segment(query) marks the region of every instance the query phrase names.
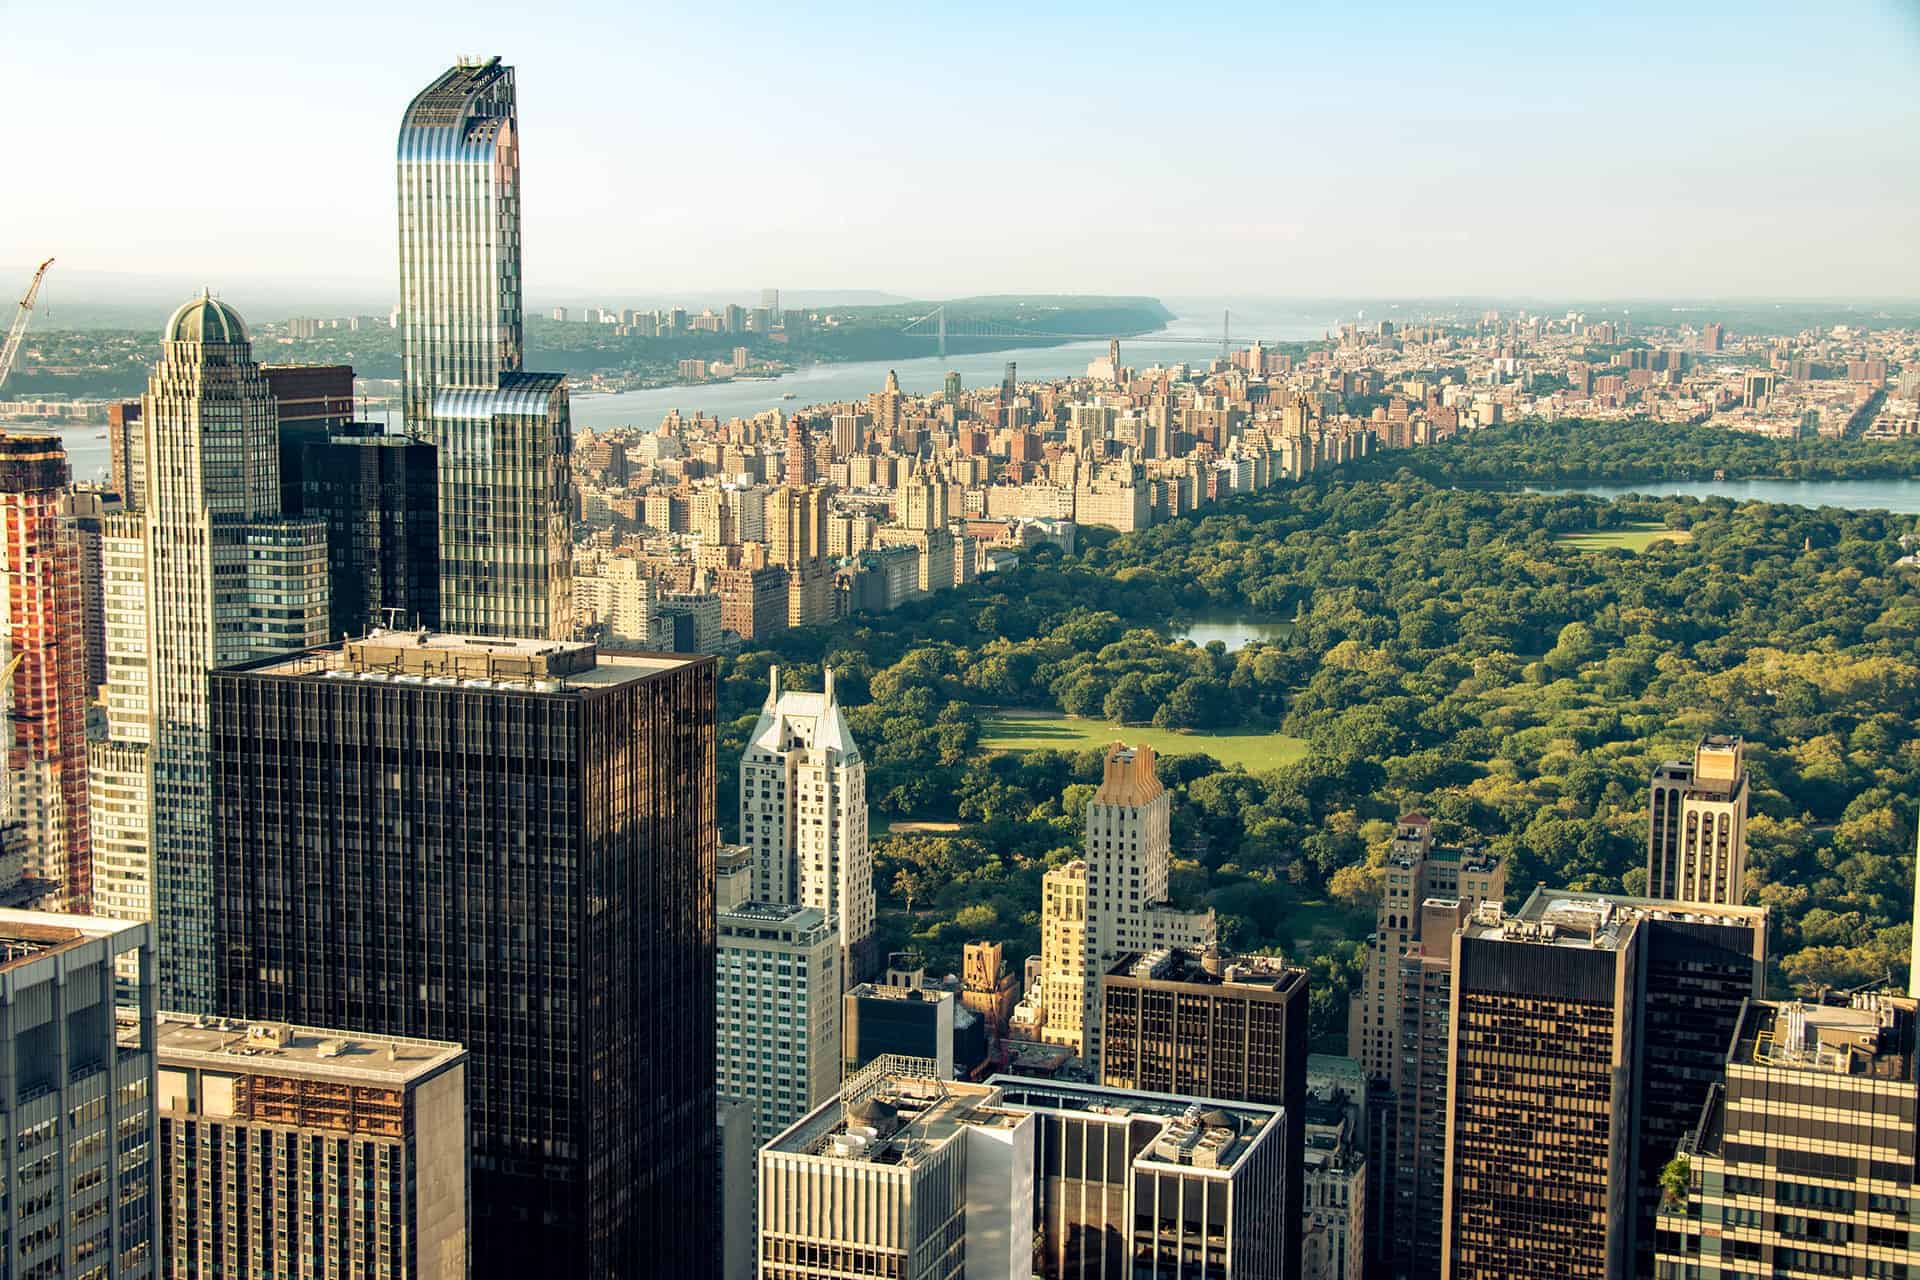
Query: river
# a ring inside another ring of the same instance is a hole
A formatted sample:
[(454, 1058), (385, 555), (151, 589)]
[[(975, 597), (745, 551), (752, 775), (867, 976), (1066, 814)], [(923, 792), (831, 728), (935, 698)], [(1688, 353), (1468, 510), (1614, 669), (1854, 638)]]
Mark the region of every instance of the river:
[[(822, 403), (855, 400), (882, 389), (888, 371), (896, 372), (903, 390), (912, 395), (940, 392), (947, 371), (958, 372), (967, 388), (998, 384), (1007, 361), (1014, 361), (1021, 381), (1083, 376), (1090, 362), (1107, 354), (1106, 341), (1083, 341), (1054, 346), (883, 361), (811, 365), (774, 379), (680, 385), (607, 395), (576, 395), (572, 401), (573, 425), (592, 429), (628, 425), (652, 429), (674, 408), (687, 417), (697, 411), (724, 419), (755, 414), (776, 407), (789, 410)], [(1157, 334), (1121, 339), (1122, 360), (1133, 367), (1204, 362), (1219, 356), (1218, 344), (1154, 340), (1159, 338), (1217, 338), (1222, 310), (1231, 309), (1233, 342), (1237, 348), (1256, 338), (1271, 342), (1314, 340), (1338, 326), (1342, 317), (1332, 309), (1322, 313), (1280, 303), (1241, 300), (1212, 305), (1210, 301), (1174, 304), (1179, 315)]]

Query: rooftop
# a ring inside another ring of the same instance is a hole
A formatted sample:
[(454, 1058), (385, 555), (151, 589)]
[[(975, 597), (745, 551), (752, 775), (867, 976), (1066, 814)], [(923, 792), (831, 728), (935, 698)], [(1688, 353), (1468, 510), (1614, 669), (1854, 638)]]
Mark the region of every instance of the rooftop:
[(1159, 1121), (1159, 1127), (1132, 1163), (1230, 1172), (1254, 1144), (1274, 1128), (1281, 1110), (1255, 1104), (1209, 1101), (1001, 1074), (982, 1084), (936, 1079), (934, 1063), (887, 1055), (848, 1078), (840, 1094), (774, 1138), (766, 1148), (769, 1152), (870, 1164), (910, 1166), (932, 1154), (970, 1127), (1006, 1128), (1019, 1124), (1023, 1115), (1038, 1112), (1076, 1112), (1112, 1118), (1116, 1122)]
[(1809, 1071), (1913, 1083), (1915, 1079), (1916, 1013), (1920, 1002), (1888, 994), (1863, 993), (1850, 996), (1846, 1004), (1810, 1002), (1748, 1002), (1736, 1038), (1732, 1062), (1777, 1070)]
[(0, 909), (0, 972), (42, 956), (64, 951), (87, 941), (145, 928), (144, 924), (87, 916), (13, 909)]
[(234, 1071), (263, 1071), (309, 1078), (399, 1084), (427, 1075), (465, 1055), (465, 1049), (457, 1043), (393, 1037), (373, 1037), (354, 1032), (304, 1027), (281, 1023), (252, 1023), (173, 1013), (156, 1014), (155, 1048), (160, 1065), (206, 1067)]
[(1291, 991), (1306, 982), (1305, 970), (1287, 966), (1281, 958), (1269, 956), (1234, 956), (1214, 947), (1202, 952), (1170, 948), (1160, 948), (1145, 953), (1137, 952), (1124, 955), (1107, 971), (1108, 976), (1132, 980), (1205, 985), (1235, 985), (1279, 992)]
[(1498, 903), (1482, 902), (1466, 923), (1466, 936), (1480, 940), (1513, 941), (1591, 949), (1615, 950), (1642, 919), (1754, 928), (1764, 928), (1766, 908), (1688, 903), (1575, 890), (1536, 888), (1517, 912), (1506, 913)]
[(243, 665), (240, 669), (256, 674), (479, 689), (505, 688), (542, 693), (564, 693), (617, 686), (682, 667), (700, 659), (666, 654), (602, 652), (593, 643), (522, 638), (475, 638), (443, 632), (376, 630), (364, 637)]

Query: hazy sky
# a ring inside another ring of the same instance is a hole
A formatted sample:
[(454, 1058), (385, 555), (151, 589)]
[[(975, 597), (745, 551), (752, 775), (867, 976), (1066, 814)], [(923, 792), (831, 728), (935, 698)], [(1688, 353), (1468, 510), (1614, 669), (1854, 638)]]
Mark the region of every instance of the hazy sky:
[(1206, 5), (706, 3), (242, 3), (0, 0), (0, 80), (7, 107), (0, 201), (0, 269), (56, 253), (69, 271), (185, 275), (231, 291), (271, 279), (394, 292), (394, 129), (409, 97), (460, 54), (498, 54), (517, 67), (523, 146), (525, 264), (531, 302), (729, 288), (871, 288), (924, 296), (1012, 290), (1267, 295), (1920, 296), (1920, 3), (1739, 4), (1479, 5)]

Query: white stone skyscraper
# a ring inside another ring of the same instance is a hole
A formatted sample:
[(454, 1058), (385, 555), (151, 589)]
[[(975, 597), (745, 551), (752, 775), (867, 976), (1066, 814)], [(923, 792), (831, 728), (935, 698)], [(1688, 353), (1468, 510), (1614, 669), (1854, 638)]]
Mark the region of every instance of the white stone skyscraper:
[(494, 59), (458, 62), (419, 94), (404, 114), (397, 145), (400, 298), (405, 429), (438, 447), (441, 626), (471, 636), (571, 638), (571, 415), (564, 376), (524, 372), (517, 118), (513, 71)]
[(778, 667), (771, 669), (769, 694), (740, 763), (740, 842), (752, 851), (755, 897), (771, 903), (795, 903), (820, 909), (841, 935), (843, 979), (850, 985), (869, 974), (874, 958), (875, 897), (869, 844), (864, 762), (835, 699), (832, 672), (825, 672), (823, 693), (782, 691)]
[[(96, 827), (107, 837), (97, 910), (135, 914), (147, 892), (156, 935), (160, 1002), (186, 1012), (209, 1012), (212, 1004), (213, 891), (208, 847), (212, 813), (208, 767), (208, 670), (325, 642), (328, 602), (326, 532), (323, 520), (282, 517), (276, 411), (239, 314), (206, 294), (178, 308), (163, 331), (163, 357), (152, 373), (140, 413), (147, 463), (145, 511), (110, 530), (115, 559), (137, 552), (141, 564), (126, 580), (142, 596), (135, 610), (109, 581), (109, 742), (97, 745), (91, 759), (106, 767), (90, 780)], [(143, 886), (109, 860), (137, 850), (144, 829), (152, 874)], [(145, 802), (144, 816), (127, 810)]]

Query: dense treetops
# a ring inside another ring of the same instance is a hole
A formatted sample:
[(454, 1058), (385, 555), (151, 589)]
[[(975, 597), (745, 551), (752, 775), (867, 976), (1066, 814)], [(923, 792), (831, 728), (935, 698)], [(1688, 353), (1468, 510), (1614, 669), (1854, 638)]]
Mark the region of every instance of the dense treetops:
[[(1263, 725), (1309, 740), (1307, 760), (1258, 775), (1223, 768), (1197, 751), (1162, 763), (1175, 795), (1176, 887), (1215, 906), (1234, 946), (1282, 948), (1316, 968), (1315, 1031), (1336, 1035), (1394, 815), (1416, 807), (1434, 816), (1442, 840), (1480, 839), (1511, 860), (1510, 890), (1517, 901), (1539, 883), (1631, 892), (1643, 888), (1647, 774), (1707, 731), (1744, 734), (1754, 775), (1750, 900), (1774, 906), (1775, 983), (1853, 985), (1904, 967), (1916, 791), (1920, 791), (1920, 570), (1897, 566), (1912, 517), (1679, 498), (1625, 502), (1444, 488), (1402, 466), (1371, 463), (1362, 476), (1336, 475), (1231, 501), (1205, 515), (1121, 537), (1093, 537), (1075, 558), (1040, 552), (1018, 569), (894, 612), (784, 636), (728, 664), (723, 681), (723, 760), (736, 760), (771, 662), (833, 665), (867, 755), (876, 815), (956, 820), (957, 833), (895, 837), (880, 847), (881, 892), (914, 907), (883, 922), (951, 968), (965, 936), (1001, 936), (1019, 953), (1035, 949), (1039, 873), (1078, 852), (1080, 815), (1098, 773), (1096, 753), (990, 753), (979, 748), (979, 717), (990, 706), (1035, 706), (1196, 730)], [(1298, 622), (1290, 640), (1229, 653), (1164, 638), (1170, 620), (1219, 609)], [(1561, 536), (1632, 521), (1689, 529), (1693, 540), (1629, 551), (1573, 549)], [(1391, 456), (1449, 475), (1455, 450), (1482, 460), (1532, 445), (1481, 441)], [(1643, 425), (1604, 429), (1623, 457), (1673, 429)]]

